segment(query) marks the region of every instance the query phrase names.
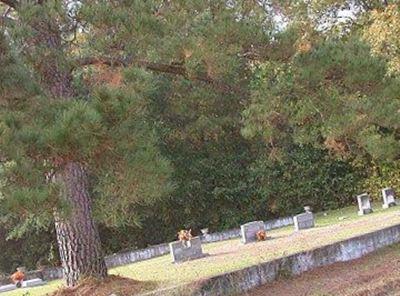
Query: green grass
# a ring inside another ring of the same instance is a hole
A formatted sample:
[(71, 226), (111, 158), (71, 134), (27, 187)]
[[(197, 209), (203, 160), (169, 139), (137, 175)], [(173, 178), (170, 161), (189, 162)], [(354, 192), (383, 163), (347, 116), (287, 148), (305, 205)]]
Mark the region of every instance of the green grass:
[[(333, 243), (338, 241), (400, 223), (399, 206), (384, 211), (377, 206), (373, 214), (359, 217), (355, 206), (328, 212), (326, 216), (322, 213), (316, 214), (316, 227), (297, 233), (293, 233), (293, 226), (286, 227), (267, 232), (272, 239), (259, 243), (244, 245), (237, 239), (203, 245), (203, 251), (211, 256), (193, 261), (180, 264), (172, 264), (169, 255), (159, 257), (112, 269), (110, 273), (132, 278), (141, 281), (157, 282), (160, 286), (164, 286), (189, 282), (223, 273), (240, 269), (263, 262), (302, 251)], [(61, 281), (54, 281), (45, 286), (29, 289), (29, 296), (40, 296), (52, 291), (62, 284)], [(2, 294), (0, 296), (20, 296), (28, 290), (20, 290)], [(340, 221), (339, 217), (346, 217)]]

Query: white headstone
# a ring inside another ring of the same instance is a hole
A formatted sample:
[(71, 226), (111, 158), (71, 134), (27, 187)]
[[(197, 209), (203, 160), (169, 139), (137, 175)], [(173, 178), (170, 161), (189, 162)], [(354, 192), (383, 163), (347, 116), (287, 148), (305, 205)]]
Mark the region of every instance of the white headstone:
[(22, 282), (22, 287), (33, 287), (42, 285), (46, 284), (46, 282), (39, 278), (35, 278), (37, 279), (26, 280)]
[(363, 215), (368, 214), (373, 212), (372, 208), (369, 195), (366, 193), (362, 194), (357, 196), (358, 206), (359, 208), (358, 215)]
[(298, 230), (312, 228), (315, 226), (314, 217), (313, 213), (309, 212), (307, 212), (294, 216), (293, 219), (294, 223), (295, 231), (300, 231)]
[(6, 285), (0, 286), (0, 293), (5, 292), (11, 291), (17, 289), (16, 285), (14, 284), (8, 284), (10, 285)]
[(393, 189), (391, 188), (386, 188), (382, 190), (383, 204), (382, 208), (386, 209), (393, 206), (396, 206), (395, 195), (395, 193)]
[(263, 221), (253, 221), (255, 222), (250, 222), (243, 225), (241, 225), (241, 242), (245, 244), (257, 241), (257, 232), (260, 231), (265, 231), (265, 225)]

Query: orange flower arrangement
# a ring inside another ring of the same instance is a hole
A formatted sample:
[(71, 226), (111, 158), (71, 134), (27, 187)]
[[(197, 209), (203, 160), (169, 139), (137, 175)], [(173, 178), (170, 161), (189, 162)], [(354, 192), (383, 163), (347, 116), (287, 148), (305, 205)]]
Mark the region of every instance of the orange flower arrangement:
[(257, 241), (263, 241), (267, 239), (267, 235), (265, 230), (260, 230), (256, 233)]
[(178, 237), (179, 241), (186, 242), (191, 240), (192, 238), (191, 229), (189, 230), (180, 230), (178, 233)]

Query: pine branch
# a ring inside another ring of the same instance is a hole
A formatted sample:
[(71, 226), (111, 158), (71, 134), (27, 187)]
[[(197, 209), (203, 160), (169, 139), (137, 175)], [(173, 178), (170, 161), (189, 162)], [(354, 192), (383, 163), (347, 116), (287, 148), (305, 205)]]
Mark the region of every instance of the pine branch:
[(238, 87), (234, 87), (230, 86), (223, 82), (215, 80), (211, 78), (207, 75), (193, 75), (188, 73), (185, 67), (181, 65), (171, 64), (156, 63), (143, 60), (134, 60), (126, 58), (114, 58), (100, 57), (102, 58), (94, 57), (85, 57), (87, 58), (82, 58), (75, 61), (76, 66), (103, 65), (121, 67), (125, 67), (131, 65), (135, 65), (146, 69), (154, 72), (170, 74), (182, 76), (190, 80), (200, 81), (209, 84), (213, 85), (225, 92), (235, 91), (236, 92), (243, 93)]
[[(185, 68), (180, 65), (168, 64), (156, 63), (150, 62), (143, 60), (134, 60), (127, 58), (123, 58), (91, 57), (85, 57), (87, 58), (78, 59), (75, 64), (79, 66), (98, 65), (103, 64), (101, 65), (114, 66), (125, 66), (134, 65), (145, 68), (152, 71), (173, 74), (178, 75), (187, 76), (187, 72), (186, 72)], [(206, 77), (198, 77), (199, 80), (210, 81), (210, 79)]]

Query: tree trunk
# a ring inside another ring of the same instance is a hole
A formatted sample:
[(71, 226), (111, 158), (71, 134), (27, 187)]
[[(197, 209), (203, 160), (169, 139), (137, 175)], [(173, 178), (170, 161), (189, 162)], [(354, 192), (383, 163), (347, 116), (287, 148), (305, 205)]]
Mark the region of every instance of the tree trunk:
[(67, 286), (71, 287), (76, 285), (80, 279), (88, 277), (103, 278), (107, 276), (107, 270), (102, 252), (100, 239), (98, 230), (92, 218), (92, 205), (89, 193), (89, 187), (87, 174), (82, 166), (76, 163), (70, 162), (65, 165), (55, 176), (57, 182), (61, 183), (63, 196), (67, 202), (67, 210), (65, 214), (55, 213), (55, 225), (60, 256), (64, 272), (64, 276)]

